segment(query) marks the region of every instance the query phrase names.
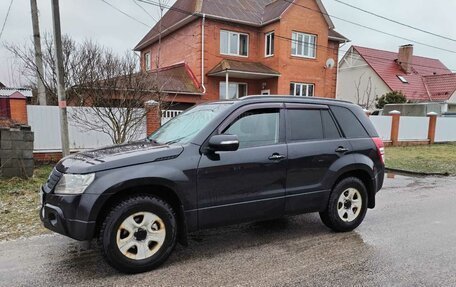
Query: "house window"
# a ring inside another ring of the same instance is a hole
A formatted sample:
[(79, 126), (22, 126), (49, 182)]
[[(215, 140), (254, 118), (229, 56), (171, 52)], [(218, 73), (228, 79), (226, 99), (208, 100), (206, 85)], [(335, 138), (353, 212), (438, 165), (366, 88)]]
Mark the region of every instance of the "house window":
[(220, 82), (220, 99), (225, 100), (229, 100), (239, 98), (246, 96), (247, 96), (247, 84), (245, 83), (240, 83), (230, 82), (229, 84), (228, 95), (226, 95), (226, 82)]
[(315, 35), (305, 34), (306, 33), (293, 32), (292, 35), (292, 55), (295, 56), (309, 58), (315, 58), (316, 56), (316, 37)]
[(290, 95), (295, 96), (309, 97), (313, 97), (314, 95), (314, 84), (298, 83), (291, 83), (290, 86)]
[(148, 71), (152, 70), (151, 69), (151, 56), (150, 52), (149, 52), (144, 55), (145, 70)]
[(248, 56), (248, 47), (249, 42), (248, 35), (240, 33), (222, 30), (221, 29), (220, 36), (220, 52), (221, 54), (237, 56)]
[(407, 84), (409, 83), (407, 79), (403, 76), (399, 75), (397, 75), (397, 76), (402, 83)]
[(267, 33), (265, 37), (265, 53), (266, 57), (273, 56), (274, 54), (274, 32), (269, 32), (271, 33)]

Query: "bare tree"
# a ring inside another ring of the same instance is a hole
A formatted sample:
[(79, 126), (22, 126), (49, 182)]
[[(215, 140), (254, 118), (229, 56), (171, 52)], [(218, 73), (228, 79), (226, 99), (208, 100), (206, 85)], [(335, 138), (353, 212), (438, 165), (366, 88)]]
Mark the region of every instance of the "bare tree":
[[(79, 109), (71, 109), (70, 115), (73, 125), (77, 126), (81, 131), (97, 131), (109, 135), (113, 143), (118, 144), (126, 142), (138, 137), (138, 132), (142, 128), (146, 112), (144, 108), (145, 102), (152, 100), (156, 100), (160, 111), (168, 106), (167, 101), (170, 96), (164, 92), (168, 81), (159, 75), (158, 70), (151, 72), (140, 71), (136, 54), (127, 51), (122, 57), (110, 50), (89, 40), (79, 44), (64, 35), (63, 42), (65, 81), (69, 105), (80, 107)], [(43, 56), (44, 64), (44, 74), (39, 74), (46, 86), (48, 97), (48, 104), (57, 105), (57, 87), (56, 64), (53, 49), (52, 37), (47, 35), (44, 40)], [(37, 68), (34, 63), (34, 53), (31, 45), (8, 45), (7, 48), (23, 63), (23, 73), (35, 88), (36, 80)]]
[[(56, 63), (54, 55), (53, 42), (52, 36), (50, 34), (46, 34), (43, 38), (43, 56), (44, 72), (40, 73), (38, 68), (35, 63), (35, 54), (32, 43), (28, 42), (24, 44), (5, 44), (6, 49), (17, 59), (18, 59), (21, 65), (21, 74), (25, 77), (28, 82), (28, 85), (35, 89), (37, 88), (36, 78), (37, 74), (43, 82), (45, 86), (47, 97), (47, 103), (51, 105), (56, 105), (58, 101), (57, 98), (57, 84)], [(74, 66), (75, 54), (77, 55), (76, 44), (69, 36), (63, 36), (62, 41), (64, 58), (65, 76), (65, 86), (68, 87), (73, 85), (71, 76), (68, 69), (69, 66)]]
[[(374, 88), (372, 80), (372, 77), (368, 77), (366, 81), (363, 79), (365, 74), (364, 73), (354, 82), (356, 95), (355, 95), (357, 102), (357, 104), (367, 110), (368, 110), (375, 106), (375, 103), (377, 99)], [(363, 90), (362, 88), (363, 84), (365, 84), (365, 88)]]

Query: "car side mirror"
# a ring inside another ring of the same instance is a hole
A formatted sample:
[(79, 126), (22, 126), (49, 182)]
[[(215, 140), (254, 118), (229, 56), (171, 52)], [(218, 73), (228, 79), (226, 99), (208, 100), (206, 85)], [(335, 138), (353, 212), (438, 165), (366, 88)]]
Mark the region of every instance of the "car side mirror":
[(235, 135), (215, 135), (210, 138), (208, 147), (210, 151), (214, 152), (233, 151), (237, 151), (239, 148), (239, 140), (237, 136)]

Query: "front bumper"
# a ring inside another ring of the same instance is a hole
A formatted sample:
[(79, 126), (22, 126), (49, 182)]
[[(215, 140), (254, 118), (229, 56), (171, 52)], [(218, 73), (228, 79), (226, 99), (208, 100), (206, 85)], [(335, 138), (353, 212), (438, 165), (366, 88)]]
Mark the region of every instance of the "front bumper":
[(57, 233), (67, 236), (76, 240), (82, 241), (91, 240), (95, 233), (96, 223), (95, 221), (83, 220), (78, 219), (78, 213), (81, 213), (80, 204), (85, 201), (82, 199), (82, 195), (73, 196), (63, 195), (58, 195), (46, 193), (41, 190), (42, 202), (42, 206), (40, 212), (40, 218), (46, 228)]

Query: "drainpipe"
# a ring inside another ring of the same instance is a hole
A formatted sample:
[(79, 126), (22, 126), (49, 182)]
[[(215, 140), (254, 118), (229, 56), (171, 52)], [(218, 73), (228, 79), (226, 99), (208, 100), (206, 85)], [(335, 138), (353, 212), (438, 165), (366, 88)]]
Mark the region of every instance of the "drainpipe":
[(227, 69), (226, 72), (226, 97), (225, 95), (226, 99), (229, 99), (228, 95), (229, 97), (229, 73)]
[(204, 49), (205, 51), (205, 24), (206, 16), (207, 15), (203, 14), (202, 21), (202, 32), (201, 30), (202, 36), (202, 48), (201, 57), (202, 55), (201, 64), (201, 76), (202, 80), (201, 81), (203, 92), (203, 94), (206, 94), (205, 79), (205, 56)]

